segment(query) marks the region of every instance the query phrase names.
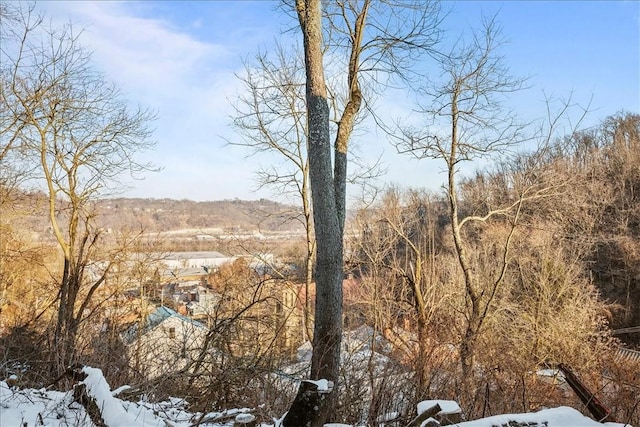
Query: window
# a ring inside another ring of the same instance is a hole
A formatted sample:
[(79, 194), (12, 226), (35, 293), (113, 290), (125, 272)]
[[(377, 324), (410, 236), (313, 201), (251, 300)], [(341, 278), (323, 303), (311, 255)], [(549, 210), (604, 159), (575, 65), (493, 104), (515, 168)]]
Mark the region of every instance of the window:
[(170, 340), (171, 339), (175, 339), (176, 333), (175, 327), (170, 327), (168, 331)]

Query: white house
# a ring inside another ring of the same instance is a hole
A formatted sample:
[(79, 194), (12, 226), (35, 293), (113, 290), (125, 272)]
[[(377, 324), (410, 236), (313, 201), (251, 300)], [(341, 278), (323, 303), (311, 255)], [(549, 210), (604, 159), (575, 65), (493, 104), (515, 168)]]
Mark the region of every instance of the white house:
[(185, 368), (192, 361), (198, 358), (203, 346), (208, 329), (202, 324), (178, 313), (170, 308), (162, 306), (153, 312), (143, 321), (133, 326), (123, 333), (122, 338), (127, 347), (127, 353), (131, 365), (139, 372), (151, 379), (169, 373), (173, 373)]
[(199, 252), (172, 252), (165, 255), (161, 261), (168, 269), (197, 268), (207, 267), (209, 269), (214, 269), (231, 262), (235, 261), (238, 257), (227, 257), (219, 252), (211, 251), (201, 251)]

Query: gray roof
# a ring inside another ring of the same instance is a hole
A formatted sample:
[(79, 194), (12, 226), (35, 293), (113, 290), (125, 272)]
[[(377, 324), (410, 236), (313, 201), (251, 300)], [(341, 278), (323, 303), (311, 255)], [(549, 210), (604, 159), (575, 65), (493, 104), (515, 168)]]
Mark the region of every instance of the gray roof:
[(146, 334), (168, 318), (172, 317), (176, 317), (198, 328), (207, 329), (203, 324), (181, 314), (165, 306), (161, 306), (157, 309), (148, 315), (144, 322), (135, 324), (126, 330), (122, 335), (123, 341), (127, 344), (131, 344), (140, 335)]

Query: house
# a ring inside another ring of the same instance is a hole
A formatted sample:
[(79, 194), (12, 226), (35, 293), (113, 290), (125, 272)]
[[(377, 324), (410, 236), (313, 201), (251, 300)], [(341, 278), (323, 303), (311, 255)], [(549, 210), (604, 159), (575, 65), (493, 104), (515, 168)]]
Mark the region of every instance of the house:
[(126, 346), (130, 364), (138, 372), (150, 379), (179, 371), (187, 366), (201, 354), (208, 329), (203, 324), (180, 314), (166, 306), (160, 306), (140, 322), (133, 325), (122, 334), (122, 339)]
[(229, 349), (234, 356), (242, 356), (258, 354), (274, 347), (282, 352), (292, 354), (305, 337), (303, 325), (303, 315), (297, 304), (297, 297), (300, 289), (299, 285), (280, 279), (266, 279), (260, 282), (244, 284), (238, 287), (213, 287), (219, 298), (216, 311), (217, 321), (231, 325), (227, 330), (229, 334)]
[(187, 294), (188, 300), (186, 303), (186, 307), (190, 316), (195, 318), (199, 318), (208, 316), (215, 311), (221, 297), (208, 287), (202, 286), (196, 286), (195, 288), (188, 291)]
[(225, 264), (233, 262), (238, 257), (227, 257), (219, 252), (211, 251), (198, 251), (194, 252), (172, 252), (167, 254), (162, 257), (162, 262), (167, 269), (197, 268), (207, 267), (207, 269), (214, 270)]

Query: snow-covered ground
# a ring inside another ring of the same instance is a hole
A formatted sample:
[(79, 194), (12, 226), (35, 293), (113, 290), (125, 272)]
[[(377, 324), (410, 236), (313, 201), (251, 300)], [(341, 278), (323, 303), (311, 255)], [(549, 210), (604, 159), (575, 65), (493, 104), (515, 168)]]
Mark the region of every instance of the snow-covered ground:
[(615, 426), (622, 427), (626, 424), (614, 423), (600, 423), (584, 416), (575, 409), (567, 407), (559, 407), (544, 410), (534, 413), (519, 414), (499, 415), (457, 424), (458, 427), (492, 427), (503, 426), (508, 427), (518, 423), (531, 426), (539, 426), (558, 427), (562, 426), (569, 427), (598, 427), (607, 426), (611, 427)]
[[(229, 427), (235, 422), (252, 419), (251, 410), (247, 408), (205, 414), (187, 412), (187, 404), (184, 400), (175, 398), (162, 403), (131, 402), (121, 400), (114, 396), (124, 388), (111, 391), (100, 370), (84, 366), (83, 371), (87, 376), (83, 382), (86, 386), (87, 393), (94, 398), (97, 405), (101, 410), (103, 420), (108, 427), (190, 427), (197, 423), (203, 427)], [(9, 386), (6, 381), (0, 381), (0, 427), (31, 427), (40, 426), (63, 427), (94, 427), (93, 423), (82, 405), (74, 401), (73, 392), (62, 392), (43, 389), (21, 389)], [(574, 409), (566, 407), (560, 407), (540, 411), (536, 413), (502, 415), (456, 424), (460, 427), (486, 427), (511, 426), (515, 423), (526, 423), (521, 425), (556, 427), (594, 427), (598, 426), (621, 427), (625, 425), (616, 423), (608, 423), (602, 424), (584, 416)], [(424, 402), (418, 407), (419, 411), (426, 410), (433, 402)], [(451, 401), (440, 401), (441, 405), (445, 410), (451, 406)], [(280, 421), (275, 420), (270, 424), (262, 424), (261, 427), (276, 426)]]
[[(114, 396), (125, 388), (112, 391), (98, 368), (83, 367), (83, 372), (88, 376), (83, 382), (86, 386), (87, 394), (95, 398), (96, 403), (101, 412), (104, 423), (109, 427), (185, 427), (195, 425), (200, 419), (202, 427), (218, 427), (229, 426), (236, 418), (248, 415), (250, 410), (246, 408), (206, 414), (192, 413), (185, 410), (187, 403), (182, 399), (173, 398), (168, 401), (159, 403), (150, 403), (142, 401), (137, 403), (121, 400)], [(40, 389), (19, 389), (8, 385), (6, 381), (0, 381), (0, 427), (30, 427), (37, 426), (60, 427), (93, 427), (94, 425), (84, 407), (74, 400), (73, 391), (63, 392)]]

